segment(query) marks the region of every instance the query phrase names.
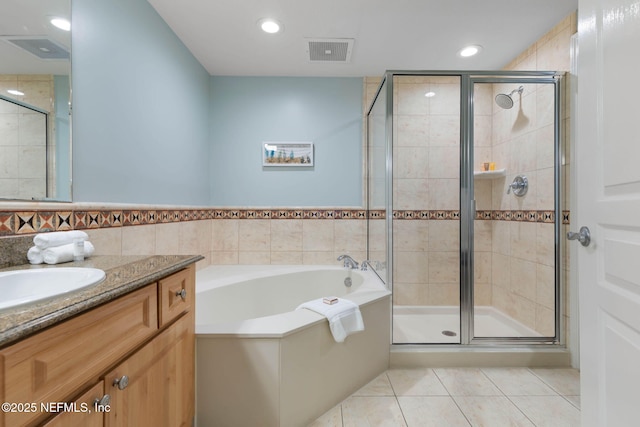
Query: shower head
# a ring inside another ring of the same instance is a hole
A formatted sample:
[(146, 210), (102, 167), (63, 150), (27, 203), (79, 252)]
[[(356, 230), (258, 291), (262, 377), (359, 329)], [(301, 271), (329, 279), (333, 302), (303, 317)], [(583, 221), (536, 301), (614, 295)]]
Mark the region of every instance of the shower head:
[(515, 93), (522, 94), (525, 87), (521, 86), (517, 89), (514, 89), (509, 95), (505, 94), (499, 93), (501, 94), (496, 95), (495, 100), (496, 104), (500, 107), (504, 109), (509, 109), (513, 107), (514, 103), (512, 96)]

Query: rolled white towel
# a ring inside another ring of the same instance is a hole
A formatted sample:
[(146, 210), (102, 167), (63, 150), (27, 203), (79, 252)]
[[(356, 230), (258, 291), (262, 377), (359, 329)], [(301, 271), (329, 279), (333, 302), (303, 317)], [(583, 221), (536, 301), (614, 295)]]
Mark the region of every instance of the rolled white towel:
[[(48, 248), (42, 251), (43, 259), (46, 264), (55, 264), (73, 261), (74, 257), (74, 249), (73, 244), (66, 244), (68, 245), (59, 246)], [(91, 256), (94, 252), (95, 248), (89, 241), (84, 241), (84, 254), (85, 258)]]
[(77, 239), (87, 240), (88, 236), (86, 232), (75, 230), (70, 231), (50, 232), (35, 235), (33, 241), (35, 245), (40, 249), (45, 249), (73, 243)]
[(27, 257), (30, 263), (33, 264), (42, 264), (44, 261), (43, 255), (41, 250), (34, 246), (28, 250)]

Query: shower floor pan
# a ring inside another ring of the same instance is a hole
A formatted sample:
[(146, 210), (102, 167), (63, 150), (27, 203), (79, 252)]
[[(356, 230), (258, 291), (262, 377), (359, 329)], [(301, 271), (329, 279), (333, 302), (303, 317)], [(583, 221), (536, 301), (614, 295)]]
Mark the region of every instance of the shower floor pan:
[[(460, 329), (459, 308), (454, 306), (393, 306), (393, 344), (448, 343), (460, 343)], [(492, 306), (476, 306), (474, 310), (475, 330), (475, 336), (480, 337), (540, 337), (540, 334)]]

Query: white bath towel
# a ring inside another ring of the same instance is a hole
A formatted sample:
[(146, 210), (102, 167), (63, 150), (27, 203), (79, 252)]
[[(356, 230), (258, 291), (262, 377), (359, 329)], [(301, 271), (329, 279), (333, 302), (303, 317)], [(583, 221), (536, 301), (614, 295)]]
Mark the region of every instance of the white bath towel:
[[(48, 264), (56, 264), (73, 261), (74, 255), (74, 243), (70, 244), (48, 248), (42, 251), (43, 261)], [(92, 255), (95, 249), (91, 242), (85, 240), (84, 245), (84, 257), (86, 258)]]
[(338, 298), (338, 302), (333, 304), (327, 304), (323, 302), (323, 298), (309, 301), (304, 303), (297, 307), (297, 309), (308, 309), (325, 316), (328, 320), (331, 332), (336, 342), (344, 342), (345, 338), (350, 334), (364, 330), (364, 324), (360, 310), (358, 305), (348, 300), (342, 298)]
[(41, 264), (45, 261), (42, 254), (42, 250), (41, 250), (35, 246), (32, 246), (28, 251), (27, 255), (28, 261), (32, 264)]
[(74, 240), (79, 239), (86, 241), (89, 238), (86, 232), (75, 230), (70, 231), (50, 232), (35, 235), (33, 241), (35, 246), (41, 249), (45, 249), (70, 244), (74, 242)]

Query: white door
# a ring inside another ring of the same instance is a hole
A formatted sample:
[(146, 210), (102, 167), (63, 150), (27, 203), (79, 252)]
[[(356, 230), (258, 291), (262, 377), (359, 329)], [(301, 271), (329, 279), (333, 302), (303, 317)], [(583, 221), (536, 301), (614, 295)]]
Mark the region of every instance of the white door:
[(623, 427), (640, 425), (640, 88), (638, 81), (640, 75), (640, 3), (636, 0), (579, 0), (578, 106), (575, 149), (576, 157), (571, 163), (576, 170), (577, 209), (572, 209), (572, 228), (574, 232), (581, 226), (589, 226), (593, 242), (587, 247), (581, 247), (578, 242), (571, 242), (578, 261), (578, 278), (580, 298), (580, 324), (581, 406), (583, 426)]

